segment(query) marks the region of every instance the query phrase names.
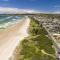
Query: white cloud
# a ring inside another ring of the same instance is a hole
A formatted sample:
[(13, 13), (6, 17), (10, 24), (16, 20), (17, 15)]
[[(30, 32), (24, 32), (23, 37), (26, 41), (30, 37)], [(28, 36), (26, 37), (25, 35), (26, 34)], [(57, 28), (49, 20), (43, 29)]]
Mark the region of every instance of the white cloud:
[(32, 1), (32, 2), (37, 0), (30, 0), (28, 1)]
[(12, 9), (14, 8), (8, 8), (0, 7), (0, 12), (3, 13), (14, 13), (15, 12), (16, 14), (17, 9), (16, 8)]
[(54, 8), (60, 8), (60, 5), (55, 5)]
[(55, 12), (51, 12), (54, 14), (60, 14), (60, 11), (53, 11)]
[(8, 0), (2, 0), (5, 1), (10, 1)]
[(7, 13), (5, 14), (9, 13), (10, 14), (15, 13), (13, 14), (18, 13), (18, 14), (25, 13), (39, 13), (39, 11), (27, 9), (25, 9), (13, 8), (1, 7), (0, 8), (0, 13)]
[(50, 13), (56, 14), (60, 14), (60, 5), (55, 5), (54, 4), (53, 9), (54, 7), (53, 12)]

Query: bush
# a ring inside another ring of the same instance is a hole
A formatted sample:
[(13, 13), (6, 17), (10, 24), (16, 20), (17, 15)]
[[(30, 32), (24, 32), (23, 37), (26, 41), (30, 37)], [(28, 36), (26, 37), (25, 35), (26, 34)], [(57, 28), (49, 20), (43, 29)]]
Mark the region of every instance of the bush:
[(31, 18), (30, 28), (29, 26), (28, 32), (29, 34), (34, 35), (39, 35), (43, 34), (47, 35), (48, 34), (46, 30), (42, 27), (40, 27), (38, 22), (32, 19)]

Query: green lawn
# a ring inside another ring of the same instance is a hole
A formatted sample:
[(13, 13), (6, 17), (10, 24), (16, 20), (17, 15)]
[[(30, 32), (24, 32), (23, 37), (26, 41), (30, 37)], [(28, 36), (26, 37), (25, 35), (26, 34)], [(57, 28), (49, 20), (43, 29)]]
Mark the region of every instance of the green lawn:
[(14, 56), (14, 60), (56, 60), (55, 57), (55, 52), (53, 48), (52, 47), (52, 40), (51, 40), (47, 37), (46, 36), (47, 33), (44, 28), (40, 27), (37, 21), (36, 21), (31, 18), (30, 26), (28, 30), (28, 33), (31, 35), (29, 36), (22, 40), (24, 41), (20, 42), (22, 43), (18, 45), (15, 51)]

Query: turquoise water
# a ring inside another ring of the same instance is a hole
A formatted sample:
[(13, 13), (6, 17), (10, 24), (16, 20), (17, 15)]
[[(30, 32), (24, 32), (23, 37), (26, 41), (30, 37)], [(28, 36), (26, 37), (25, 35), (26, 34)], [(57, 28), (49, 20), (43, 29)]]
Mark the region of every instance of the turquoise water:
[(10, 15), (0, 14), (0, 29), (4, 29), (8, 27), (10, 25), (14, 24), (16, 21), (21, 20), (22, 17), (20, 16), (14, 15)]

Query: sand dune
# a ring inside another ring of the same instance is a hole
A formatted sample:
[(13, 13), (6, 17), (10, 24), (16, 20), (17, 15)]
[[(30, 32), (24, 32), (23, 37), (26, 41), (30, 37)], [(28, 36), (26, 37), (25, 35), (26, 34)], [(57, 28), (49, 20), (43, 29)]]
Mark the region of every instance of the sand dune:
[(27, 37), (28, 36), (27, 31), (27, 29), (29, 25), (30, 19), (27, 17), (25, 17), (25, 19), (19, 22), (18, 22), (12, 26), (8, 28), (7, 29), (6, 31), (2, 32), (0, 32), (0, 60), (9, 60), (9, 57), (13, 55), (12, 54), (15, 48), (19, 42), (20, 41), (25, 37)]

